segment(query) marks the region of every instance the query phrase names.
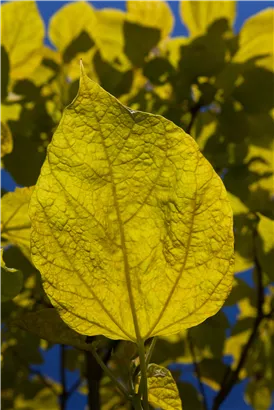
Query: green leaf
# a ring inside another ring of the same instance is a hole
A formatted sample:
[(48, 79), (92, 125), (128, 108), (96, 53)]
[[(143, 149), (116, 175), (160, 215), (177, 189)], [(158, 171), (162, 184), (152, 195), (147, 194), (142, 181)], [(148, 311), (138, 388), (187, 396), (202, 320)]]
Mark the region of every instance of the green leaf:
[(1, 237), (10, 244), (18, 246), (22, 251), (26, 257), (30, 258), (30, 229), (31, 225), (28, 213), (29, 202), (33, 189), (32, 187), (28, 188), (16, 188), (14, 192), (7, 193), (2, 197), (1, 202), (2, 228)]
[(45, 290), (64, 321), (79, 333), (87, 335), (102, 335), (115, 339), (135, 340), (146, 339), (155, 335), (169, 335), (200, 323), (220, 309), (229, 293), (232, 285), (233, 255), (232, 213), (222, 181), (199, 151), (195, 141), (182, 130), (163, 117), (130, 110), (82, 73), (78, 96), (67, 109), (48, 149), (48, 154), (31, 200), (30, 211), (32, 226), (32, 260), (41, 273)]
[(272, 393), (270, 387), (262, 380), (258, 382), (254, 380), (251, 380), (247, 386), (245, 393), (245, 399), (248, 404), (252, 405), (252, 407), (256, 410), (271, 410), (272, 400)]
[(213, 358), (214, 359), (204, 359), (198, 364), (202, 382), (206, 384), (214, 390), (218, 391), (220, 388), (220, 386), (227, 370), (227, 366), (225, 365), (221, 359), (217, 359)]
[(12, 152), (13, 146), (13, 141), (11, 132), (9, 127), (8, 124), (1, 121), (1, 158), (8, 154)]
[(199, 395), (196, 389), (192, 384), (184, 382), (178, 380), (177, 383), (178, 388), (182, 403), (183, 410), (203, 410), (203, 407), (201, 402), (199, 398)]
[(18, 270), (12, 268), (8, 268), (5, 264), (4, 260), (3, 259), (3, 250), (1, 247), (1, 302), (5, 302), (14, 298), (21, 291), (23, 284), (23, 277), (22, 273)]
[(88, 33), (84, 30), (78, 35), (78, 36), (71, 41), (71, 42), (66, 48), (63, 53), (63, 59), (64, 63), (68, 63), (75, 58), (78, 53), (82, 53), (86, 52), (91, 49), (94, 45), (95, 44)]
[(56, 12), (51, 19), (49, 25), (49, 36), (50, 40), (60, 52), (66, 56), (68, 52), (68, 47), (76, 42), (80, 35), (84, 30), (92, 39), (92, 35), (95, 29), (96, 21), (95, 13), (90, 3), (82, 1), (78, 1), (65, 5)]
[(170, 35), (173, 29), (174, 23), (174, 18), (171, 10), (168, 4), (164, 1), (144, 1), (128, 0), (126, 4), (128, 12), (127, 17), (130, 21), (146, 26), (154, 28), (161, 30), (161, 38), (165, 38)]
[(135, 67), (141, 67), (145, 60), (145, 58), (148, 54), (158, 43), (160, 39), (160, 30), (155, 28), (148, 27), (128, 21), (124, 22), (123, 30), (125, 42), (124, 48), (124, 52), (128, 58)]
[[(160, 408), (163, 410), (182, 410), (182, 405), (177, 386), (169, 370), (161, 366), (154, 364), (150, 364), (147, 369), (148, 391), (148, 399), (150, 404), (155, 408)], [(139, 377), (136, 388), (139, 385), (140, 379)]]
[(239, 49), (234, 58), (234, 62), (244, 62), (253, 59), (255, 64), (273, 71), (274, 70), (273, 55), (273, 30), (274, 8), (268, 8), (263, 10), (247, 19), (241, 29), (239, 39)]
[(20, 327), (20, 328), (36, 335), (43, 339), (53, 343), (63, 344), (73, 346), (79, 349), (89, 351), (91, 350), (91, 345), (85, 342), (87, 336), (81, 335), (66, 325), (61, 319), (57, 311), (53, 308), (48, 308), (46, 309), (42, 309), (36, 312), (32, 312), (26, 313), (11, 321), (9, 325)]
[(24, 3), (20, 1), (6, 2), (1, 7), (1, 41), (7, 52), (9, 57), (10, 67), (10, 78), (17, 79), (28, 77), (40, 63), (42, 56), (42, 50), (44, 35), (44, 24), (39, 12), (35, 1), (25, 1)]
[(10, 67), (9, 58), (6, 50), (4, 46), (1, 45), (1, 98), (2, 102), (7, 96), (8, 94), (8, 90), (10, 71)]
[(223, 2), (215, 1), (190, 1), (184, 0), (180, 2), (180, 11), (182, 20), (189, 30), (192, 37), (197, 36), (203, 34), (207, 31), (208, 27), (217, 20), (222, 19), (226, 19), (232, 29), (236, 14), (236, 1), (227, 1)]

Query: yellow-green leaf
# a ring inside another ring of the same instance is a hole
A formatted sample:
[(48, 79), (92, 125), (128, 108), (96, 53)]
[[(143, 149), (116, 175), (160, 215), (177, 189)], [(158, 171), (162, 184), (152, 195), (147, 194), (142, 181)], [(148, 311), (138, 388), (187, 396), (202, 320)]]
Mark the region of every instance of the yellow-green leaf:
[(268, 385), (267, 384), (265, 380), (261, 380), (257, 381), (255, 380), (251, 380), (248, 385), (245, 392), (245, 399), (248, 404), (252, 405), (252, 407), (256, 410), (271, 410), (273, 401), (272, 400), (272, 394), (270, 386)]
[(221, 19), (227, 19), (229, 26), (232, 27), (233, 25), (236, 13), (236, 1), (194, 1), (184, 0), (180, 2), (180, 8), (181, 16), (182, 20), (189, 30), (192, 37), (201, 35), (205, 33), (210, 25), (215, 21)]
[(274, 262), (274, 221), (260, 214), (260, 220), (258, 226), (258, 235), (256, 238), (256, 249), (259, 262), (261, 268), (269, 277), (272, 282), (274, 279), (274, 274), (273, 270)]
[(3, 250), (1, 247), (1, 302), (5, 302), (14, 298), (21, 291), (23, 284), (23, 277), (22, 272), (16, 269), (10, 268), (7, 267), (3, 259)]
[(69, 44), (80, 35), (82, 31), (85, 31), (92, 36), (96, 24), (96, 20), (94, 11), (90, 3), (82, 1), (78, 1), (67, 4), (58, 10), (53, 16), (50, 21), (49, 28), (49, 37), (51, 41), (62, 54)]
[(77, 98), (68, 106), (48, 148), (48, 153), (31, 200), (30, 211), (32, 226), (32, 259), (41, 273), (47, 294), (65, 322), (79, 333), (89, 335), (102, 335), (115, 339), (137, 340), (146, 339), (155, 335), (170, 335), (197, 324), (216, 313), (222, 306), (231, 289), (233, 273), (233, 247), (232, 212), (223, 183), (200, 152), (194, 140), (181, 129), (163, 117), (130, 110), (82, 73)]
[(9, 127), (8, 124), (1, 121), (1, 158), (7, 154), (11, 153), (13, 148), (13, 141), (11, 132)]
[(70, 345), (82, 350), (91, 350), (91, 345), (86, 343), (86, 336), (79, 334), (66, 325), (61, 319), (57, 311), (53, 308), (48, 308), (33, 312), (29, 312), (11, 321), (10, 325), (19, 327), (24, 330), (33, 333), (41, 338), (53, 343)]
[(10, 74), (11, 78), (16, 79), (23, 78), (29, 76), (40, 63), (42, 56), (42, 50), (44, 35), (44, 24), (39, 12), (35, 1), (15, 1), (11, 2), (8, 2), (1, 6), (1, 41), (8, 53), (10, 65)]
[(151, 27), (157, 28), (161, 30), (161, 37), (164, 38), (168, 36), (172, 31), (174, 24), (174, 18), (171, 10), (169, 6), (166, 2), (161, 0), (157, 1), (144, 1), (128, 0), (127, 5), (128, 14), (127, 16), (129, 20), (137, 23)]
[(30, 220), (28, 214), (29, 203), (33, 188), (18, 188), (13, 192), (9, 192), (4, 195), (1, 200), (1, 206), (2, 224), (1, 235), (3, 239), (7, 241), (7, 243), (18, 246), (27, 257), (30, 258)]
[(246, 20), (240, 32), (239, 39), (239, 49), (234, 58), (234, 62), (244, 62), (250, 59), (256, 58), (256, 64), (273, 71), (274, 69), (273, 32), (274, 8), (268, 8), (263, 10)]
[[(182, 405), (177, 386), (169, 370), (161, 366), (154, 364), (150, 364), (147, 369), (148, 393), (148, 398), (149, 402), (152, 406), (156, 408), (160, 408), (163, 410), (182, 410)], [(136, 388), (139, 385), (140, 379), (139, 377)]]
[(96, 43), (98, 47), (103, 58), (107, 61), (113, 61), (118, 58), (123, 64), (130, 65), (123, 53), (124, 46), (125, 42), (123, 31), (124, 23), (126, 18), (126, 14), (119, 10), (107, 8), (108, 9), (104, 9), (96, 11)]

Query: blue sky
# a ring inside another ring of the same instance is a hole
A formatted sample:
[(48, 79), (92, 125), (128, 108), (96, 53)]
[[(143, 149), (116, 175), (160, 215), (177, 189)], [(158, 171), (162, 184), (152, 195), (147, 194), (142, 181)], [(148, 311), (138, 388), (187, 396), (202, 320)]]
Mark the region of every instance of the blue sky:
[[(235, 24), (235, 32), (238, 32), (246, 19), (260, 11), (268, 7), (273, 7), (273, 1), (241, 1), (237, 3), (237, 16)], [(42, 372), (56, 380), (60, 380), (59, 369), (59, 346), (54, 346), (51, 350), (44, 355), (45, 360), (45, 364), (39, 367)], [(249, 410), (252, 408), (246, 404), (243, 399), (244, 388), (247, 382), (236, 385), (232, 392), (220, 410)], [(38, 7), (47, 27), (52, 15), (65, 4), (69, 1), (38, 1)], [(172, 36), (187, 36), (188, 32), (186, 27), (182, 23), (179, 14), (179, 1), (170, 1), (169, 4), (175, 16), (175, 24)], [(83, 410), (86, 403), (86, 397), (77, 393), (70, 398), (67, 408), (67, 410)], [(92, 1), (90, 2), (95, 8), (100, 9), (106, 7), (118, 8), (122, 10), (126, 9), (126, 1)], [(7, 190), (14, 190), (16, 185), (8, 174), (3, 170), (1, 171), (2, 179), (2, 187)], [(183, 380), (192, 382), (196, 385), (198, 384), (193, 376), (193, 367), (189, 365), (182, 368), (182, 376)], [(231, 323), (235, 321), (237, 310), (236, 308), (225, 309)], [(67, 381), (70, 386), (78, 377), (78, 373), (67, 372)], [(206, 388), (209, 403), (211, 403), (215, 393), (211, 389)], [(242, 276), (243, 279), (250, 280), (250, 271)], [(45, 43), (49, 45), (48, 39)]]

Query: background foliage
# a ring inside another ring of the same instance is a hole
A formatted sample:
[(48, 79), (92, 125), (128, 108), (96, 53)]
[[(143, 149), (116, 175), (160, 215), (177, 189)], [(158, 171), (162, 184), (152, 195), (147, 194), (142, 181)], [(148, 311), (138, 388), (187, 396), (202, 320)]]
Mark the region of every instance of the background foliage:
[[(273, 287), (274, 240), (273, 187), (273, 104), (273, 9), (266, 9), (247, 20), (237, 36), (232, 29), (236, 11), (235, 2), (178, 2), (182, 19), (189, 29), (190, 37), (170, 38), (174, 17), (165, 2), (128, 2), (126, 12), (109, 8), (97, 11), (89, 3), (79, 2), (65, 5), (51, 18), (48, 34), (55, 50), (44, 45), (45, 28), (35, 2), (14, 2), (2, 5), (1, 86), (2, 113), (1, 122), (1, 151), (2, 165), (20, 186), (29, 187), (35, 184), (46, 154), (46, 149), (59, 122), (64, 108), (77, 94), (79, 78), (79, 59), (82, 58), (88, 75), (126, 105), (134, 109), (162, 115), (181, 127), (195, 139), (203, 153), (223, 179), (233, 206), (236, 260), (234, 286), (223, 310), (200, 325), (178, 335), (158, 339), (152, 358), (153, 362), (170, 367), (178, 386), (184, 409), (218, 409), (235, 384), (246, 379), (245, 401), (257, 410), (271, 409), (274, 386), (273, 362), (274, 358)], [(102, 410), (128, 408), (111, 383), (91, 361), (90, 348), (84, 337), (61, 325), (42, 288), (40, 274), (31, 263), (29, 245), (30, 222), (27, 211), (32, 188), (22, 188), (2, 196), (2, 242), (4, 247), (2, 275), (2, 376), (2, 409), (64, 409), (71, 395), (77, 390), (84, 394), (91, 390), (86, 377), (100, 380)], [(101, 353), (109, 366), (122, 372), (134, 354), (129, 343), (101, 340)], [(56, 343), (60, 344), (60, 383), (48, 378), (35, 367), (43, 362), (44, 353)], [(198, 383), (194, 385), (183, 381), (180, 368), (174, 364), (189, 364)], [(66, 371), (79, 370), (79, 379), (72, 387), (65, 384)], [(238, 309), (237, 321), (231, 325), (226, 314), (233, 305)], [(204, 396), (205, 385), (215, 391), (215, 399), (209, 403)], [(252, 268), (252, 280), (244, 281), (239, 273)], [(36, 312), (46, 308), (50, 309), (41, 315)]]

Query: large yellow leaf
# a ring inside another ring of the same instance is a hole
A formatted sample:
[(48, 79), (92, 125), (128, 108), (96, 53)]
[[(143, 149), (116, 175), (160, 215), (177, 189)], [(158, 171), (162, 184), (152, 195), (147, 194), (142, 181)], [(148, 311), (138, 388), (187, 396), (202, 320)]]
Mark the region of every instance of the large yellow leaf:
[(18, 188), (13, 192), (6, 193), (1, 200), (1, 237), (10, 244), (18, 246), (27, 257), (30, 258), (30, 220), (28, 214), (28, 209), (30, 197), (34, 188)]
[(128, 19), (134, 22), (151, 27), (161, 29), (161, 37), (164, 38), (168, 36), (172, 31), (174, 24), (174, 18), (171, 10), (169, 6), (166, 2), (161, 0), (155, 1), (142, 1), (131, 0), (127, 1)]
[(64, 52), (67, 47), (72, 41), (80, 35), (82, 31), (86, 31), (91, 36), (95, 28), (96, 20), (94, 11), (91, 5), (87, 2), (81, 1), (73, 2), (64, 6), (54, 14), (50, 21), (49, 28), (49, 37), (51, 41), (57, 48), (60, 52)]
[(113, 339), (139, 340), (158, 335), (169, 335), (200, 323), (217, 312), (223, 304), (231, 289), (234, 263), (233, 254), (232, 212), (223, 183), (200, 152), (194, 140), (182, 130), (163, 117), (130, 110), (92, 81), (82, 72), (78, 96), (66, 109), (60, 124), (48, 149), (48, 154), (31, 200), (30, 213), (32, 224), (32, 259), (41, 272), (46, 292), (66, 323), (81, 334), (92, 335), (102, 334)]
[[(176, 383), (172, 376), (171, 372), (167, 369), (161, 366), (154, 364), (150, 364), (147, 370), (148, 392), (148, 399), (150, 404), (155, 408), (160, 408), (163, 410), (182, 410), (182, 406), (181, 401)], [(137, 387), (139, 385), (140, 379), (138, 379)]]
[(274, 8), (268, 8), (249, 18), (244, 24), (240, 32), (239, 41), (239, 49), (234, 58), (234, 62), (244, 62), (250, 59), (258, 57), (258, 59), (255, 63), (270, 70), (274, 70), (274, 53), (273, 48), (274, 36), (273, 32), (274, 26)]
[(11, 1), (1, 6), (1, 41), (8, 53), (10, 65), (10, 74), (11, 78), (17, 79), (26, 77), (32, 73), (35, 68), (39, 65), (42, 57), (42, 50), (44, 34), (44, 25), (37, 8), (35, 1)]
[(198, 36), (204, 34), (209, 26), (216, 20), (223, 19), (223, 18), (227, 19), (229, 26), (232, 27), (233, 26), (236, 13), (236, 1), (195, 1), (183, 0), (180, 4), (180, 8), (181, 16), (182, 20), (189, 30), (191, 36)]

